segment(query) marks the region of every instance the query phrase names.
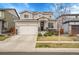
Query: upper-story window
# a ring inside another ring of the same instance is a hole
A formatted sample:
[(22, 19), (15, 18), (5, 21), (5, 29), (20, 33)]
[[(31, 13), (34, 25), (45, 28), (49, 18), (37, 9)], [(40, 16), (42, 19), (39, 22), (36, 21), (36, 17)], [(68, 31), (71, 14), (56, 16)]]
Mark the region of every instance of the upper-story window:
[(2, 11), (0, 11), (0, 19), (3, 18), (4, 18), (4, 12)]
[(28, 15), (24, 15), (24, 18), (28, 18), (30, 16)]

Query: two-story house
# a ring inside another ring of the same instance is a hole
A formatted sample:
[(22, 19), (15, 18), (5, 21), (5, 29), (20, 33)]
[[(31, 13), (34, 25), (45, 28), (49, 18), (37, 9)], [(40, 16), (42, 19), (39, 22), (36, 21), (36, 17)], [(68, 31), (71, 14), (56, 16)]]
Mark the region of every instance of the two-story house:
[[(32, 33), (34, 28), (32, 26), (33, 25), (33, 22), (35, 24), (35, 21), (38, 26), (37, 27), (38, 28), (38, 31), (46, 31), (47, 29), (52, 29), (53, 30), (54, 29), (54, 30), (57, 30), (57, 21), (53, 19), (53, 17), (52, 17), (53, 15), (52, 12), (29, 12), (29, 11), (24, 11), (20, 13), (20, 20), (16, 22), (17, 31), (23, 33), (23, 32), (21, 32), (23, 30), (24, 32), (26, 32), (26, 30), (23, 29), (26, 29), (24, 26), (21, 30), (19, 30), (19, 27), (22, 27), (21, 25), (24, 24), (23, 21), (27, 23), (27, 25), (28, 25), (27, 27), (28, 27), (28, 26), (32, 28), (31, 30), (28, 30), (28, 28), (27, 28), (27, 31), (32, 31)], [(30, 23), (30, 26), (29, 26), (29, 23)], [(22, 23), (21, 22), (22, 22)], [(18, 24), (18, 25), (17, 24)], [(32, 24), (32, 25), (31, 24)]]
[(0, 34), (3, 34), (11, 32), (11, 30), (15, 27), (15, 23), (14, 20), (18, 20), (19, 18), (19, 17), (15, 9), (0, 9)]
[(56, 20), (52, 19), (52, 15), (53, 16), (51, 12), (33, 12), (23, 11), (25, 12), (21, 12), (20, 15), (20, 19), (22, 20), (26, 19), (24, 20), (38, 20), (39, 28), (40, 31), (43, 31), (47, 29), (48, 28), (58, 29), (57, 28), (56, 24), (57, 26)]
[(66, 33), (75, 35), (79, 34), (79, 14), (65, 14), (61, 15), (58, 19), (59, 24), (57, 25), (61, 28), (64, 29), (64, 33)]

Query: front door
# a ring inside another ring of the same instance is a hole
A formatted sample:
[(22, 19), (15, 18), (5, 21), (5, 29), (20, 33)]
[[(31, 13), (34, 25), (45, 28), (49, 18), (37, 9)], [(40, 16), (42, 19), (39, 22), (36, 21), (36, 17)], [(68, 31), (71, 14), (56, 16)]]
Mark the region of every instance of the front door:
[(45, 30), (44, 29), (44, 21), (41, 21), (40, 23), (41, 31)]

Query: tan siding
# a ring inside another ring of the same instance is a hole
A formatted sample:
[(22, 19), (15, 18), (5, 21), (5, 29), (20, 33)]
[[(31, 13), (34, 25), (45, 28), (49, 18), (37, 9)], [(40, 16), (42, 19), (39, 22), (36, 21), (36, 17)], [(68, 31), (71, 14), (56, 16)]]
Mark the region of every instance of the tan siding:
[(5, 11), (5, 21), (8, 23), (7, 26), (8, 31), (10, 28), (14, 27), (15, 23), (14, 22), (13, 15)]

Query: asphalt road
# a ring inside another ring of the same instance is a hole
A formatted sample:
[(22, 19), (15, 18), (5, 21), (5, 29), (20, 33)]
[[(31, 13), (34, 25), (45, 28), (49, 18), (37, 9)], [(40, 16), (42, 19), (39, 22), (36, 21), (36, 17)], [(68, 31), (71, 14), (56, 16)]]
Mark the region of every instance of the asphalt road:
[(79, 53), (75, 52), (0, 52), (0, 55), (79, 55)]

